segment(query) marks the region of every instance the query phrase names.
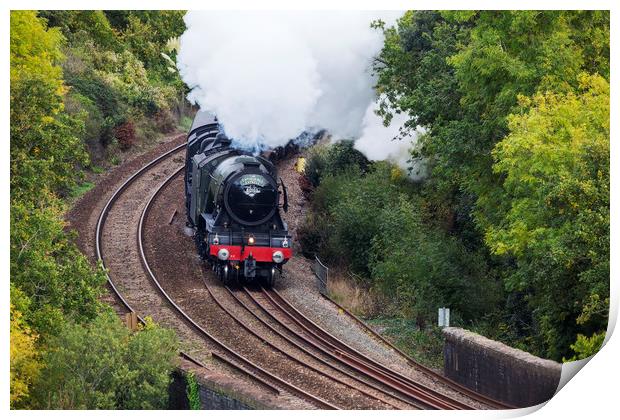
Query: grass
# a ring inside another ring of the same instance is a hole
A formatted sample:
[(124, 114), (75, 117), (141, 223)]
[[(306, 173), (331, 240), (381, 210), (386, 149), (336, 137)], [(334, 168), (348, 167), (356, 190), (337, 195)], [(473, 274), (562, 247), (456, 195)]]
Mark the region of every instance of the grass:
[(388, 339), (391, 343), (417, 361), (430, 368), (443, 369), (443, 344), (444, 340), (440, 330), (435, 327), (420, 330), (416, 324), (415, 320), (411, 320), (397, 316), (398, 311), (389, 305), (388, 301), (369, 290), (358, 285), (364, 282), (363, 279), (356, 279), (345, 273), (340, 273), (331, 270), (328, 288), (329, 295), (332, 299), (358, 316), (362, 317), (373, 329)]
[(328, 291), (332, 299), (363, 319), (375, 330), (384, 336), (398, 348), (425, 366), (437, 369), (443, 369), (443, 338), (439, 329), (435, 328), (420, 330), (414, 321), (386, 314), (395, 312), (389, 310), (385, 302), (370, 291), (356, 284), (352, 277), (346, 274), (330, 272), (330, 277)]
[(379, 332), (397, 347), (415, 360), (428, 367), (439, 369), (443, 369), (443, 338), (441, 332), (438, 328), (419, 330), (414, 321), (400, 318), (375, 318), (366, 320), (366, 321), (373, 329)]
[(377, 310), (375, 301), (370, 292), (359, 286), (349, 277), (343, 274), (330, 272), (328, 291), (329, 295), (332, 299), (358, 316), (366, 317), (374, 315)]
[(82, 196), (92, 189), (93, 187), (94, 189), (95, 184), (91, 182), (86, 182), (79, 184), (72, 188), (69, 194), (71, 198), (78, 198)]
[(187, 132), (191, 128), (192, 122), (192, 118), (191, 118), (187, 116), (182, 116), (179, 122), (179, 126), (182, 131)]

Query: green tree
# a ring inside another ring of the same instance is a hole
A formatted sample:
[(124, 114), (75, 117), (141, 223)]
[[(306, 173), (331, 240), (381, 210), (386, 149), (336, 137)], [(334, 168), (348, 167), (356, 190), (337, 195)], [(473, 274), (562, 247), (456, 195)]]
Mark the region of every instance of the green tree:
[[(548, 177), (563, 177), (576, 184), (564, 185), (563, 201), (570, 195), (577, 209), (598, 209), (577, 214), (564, 209), (561, 215), (541, 215), (545, 210), (556, 211), (556, 202), (542, 204), (539, 191), (530, 187), (536, 183), (524, 177), (513, 183), (506, 182), (507, 170), (494, 169), (497, 146), (511, 131), (511, 114), (526, 114), (537, 102), (518, 99), (540, 95), (582, 95), (583, 86), (578, 75), (585, 72), (609, 80), (609, 11), (478, 11), (438, 12), (416, 11), (406, 13), (393, 28), (378, 24), (385, 34), (385, 45), (375, 62), (380, 98), (380, 112), (388, 121), (394, 112), (404, 112), (411, 116), (404, 129), (420, 124), (428, 128), (415, 153), (426, 160), (430, 176), (422, 186), (423, 207), (429, 210), (424, 219), (459, 237), (469, 250), (488, 248), (487, 263), (494, 273), (506, 279), (505, 319), (512, 318), (510, 327), (527, 335), (516, 339), (531, 351), (558, 359), (568, 354), (578, 331), (590, 336), (600, 331), (605, 318), (605, 302), (608, 271), (608, 238), (605, 211), (605, 183), (606, 172), (585, 171), (581, 166), (548, 165)], [(508, 196), (518, 191), (523, 205), (537, 203), (551, 208), (528, 211), (522, 207), (517, 212)], [(564, 292), (556, 308), (552, 304), (559, 289), (537, 283), (545, 278), (558, 278)], [(527, 252), (519, 252), (511, 246), (552, 232), (555, 239), (528, 244)], [(590, 168), (608, 165), (608, 160), (600, 155), (604, 150), (596, 148), (590, 152)], [(553, 115), (539, 118), (539, 126), (554, 125)], [(577, 324), (576, 317), (586, 318), (581, 312), (584, 307), (591, 308), (589, 320)], [(519, 213), (525, 220), (507, 221), (506, 214)], [(576, 124), (582, 117), (578, 114), (565, 116)], [(579, 191), (586, 185), (598, 185), (586, 194)], [(517, 311), (518, 316), (509, 316), (508, 310), (526, 307)], [(587, 212), (592, 218), (587, 226), (582, 219)], [(523, 151), (523, 159), (529, 163), (529, 152)], [(536, 230), (541, 226), (554, 228), (550, 230)]]
[(164, 80), (180, 82), (178, 75), (167, 70), (167, 63), (161, 58), (161, 53), (165, 51), (165, 46), (168, 41), (181, 35), (185, 30), (183, 19), (186, 11), (172, 10), (164, 11), (110, 11), (106, 12), (112, 23), (119, 31), (124, 42), (137, 57), (144, 63), (145, 67), (154, 69), (158, 77)]
[(87, 157), (78, 135), (82, 123), (64, 112), (63, 95), (65, 91), (58, 62), (62, 57), (60, 50), (62, 38), (58, 30), (48, 29), (33, 11), (16, 11), (11, 13), (11, 211), (10, 215), (11, 283), (29, 298), (28, 310), (23, 310), (24, 319), (39, 334), (52, 331), (65, 315), (74, 319), (85, 320), (94, 316), (99, 305), (97, 301), (103, 276), (92, 271), (86, 259), (67, 238), (62, 220), (64, 206), (56, 195), (75, 183), (78, 165), (86, 162)]
[(40, 11), (39, 16), (46, 20), (49, 26), (58, 28), (69, 40), (71, 44), (83, 42), (89, 39), (96, 39), (98, 44), (109, 50), (119, 52), (123, 50), (122, 42), (117, 31), (112, 26), (109, 21), (105, 12), (98, 10), (50, 10), (48, 11)]
[(109, 311), (100, 315), (93, 322), (86, 325), (74, 324), (66, 324), (58, 336), (49, 343), (49, 349), (43, 356), (45, 367), (42, 372), (33, 392), (35, 398), (33, 402), (34, 407), (42, 409), (58, 408), (63, 409), (161, 409), (166, 408), (168, 396), (167, 391), (171, 379), (170, 375), (177, 352), (176, 341), (173, 332), (161, 328), (150, 322), (143, 328), (133, 334), (124, 326), (113, 312)]
[(63, 209), (58, 199), (42, 190), (39, 199), (47, 203), (47, 207), (39, 208), (32, 203), (16, 202), (12, 203), (10, 216), (11, 228), (10, 236), (11, 254), (11, 282), (30, 298), (28, 310), (24, 315), (38, 333), (54, 332), (64, 317), (83, 321), (96, 316), (100, 306), (98, 299), (105, 279), (102, 273), (93, 271), (88, 261), (77, 249), (65, 232), (60, 221)]
[(421, 329), (435, 318), (437, 307), (451, 307), (456, 321), (460, 320), (468, 324), (479, 318), (496, 305), (500, 295), (501, 285), (488, 274), (489, 269), (481, 253), (469, 252), (458, 239), (444, 234), (423, 221), (420, 199), (413, 201), (402, 193), (399, 199), (394, 205), (386, 207), (377, 215), (382, 225), (371, 242), (370, 257), (370, 267), (375, 287), (396, 302), (404, 318), (415, 319)]
[[(609, 166), (610, 139), (609, 135), (609, 84), (603, 77), (581, 75), (579, 93), (557, 94), (549, 93), (521, 99), (530, 111), (511, 116), (509, 120), (510, 134), (498, 144), (494, 152), (494, 170), (504, 177), (501, 199), (505, 206), (497, 209), (500, 222), (486, 229), (486, 241), (494, 253), (514, 255), (519, 269), (506, 281), (509, 288), (516, 290), (530, 290), (530, 303), (540, 324), (542, 338), (550, 357), (559, 358), (576, 338), (578, 332), (590, 335), (606, 328), (607, 320), (604, 302), (609, 298), (609, 187), (610, 183)], [(576, 325), (581, 314), (581, 326)]]
[[(10, 57), (11, 123), (10, 271), (11, 275), (11, 406), (15, 408), (160, 408), (165, 406), (168, 374), (176, 349), (174, 334), (149, 323), (143, 331), (130, 335), (113, 315), (104, 311), (104, 305), (98, 301), (105, 278), (101, 270), (94, 270), (73, 242), (74, 236), (65, 230), (64, 213), (67, 205), (61, 199), (81, 175), (81, 168), (89, 163), (83, 140), (84, 118), (89, 118), (88, 135), (100, 133), (109, 116), (100, 111), (101, 103), (115, 107), (108, 93), (119, 103), (130, 102), (127, 97), (136, 98), (137, 106), (153, 103), (166, 92), (151, 85), (141, 63), (127, 53), (112, 51), (118, 46), (115, 32), (102, 12), (50, 12), (45, 15), (62, 28), (48, 28), (46, 21), (31, 11), (13, 11), (11, 15)], [(84, 84), (96, 93), (89, 97), (67, 87), (63, 80), (63, 70), (71, 69), (70, 74), (97, 74), (92, 65), (98, 59), (106, 66), (119, 57), (123, 58), (121, 69), (112, 68), (113, 75), (103, 72), (94, 83), (89, 79)], [(72, 43), (87, 48), (93, 44), (91, 37), (99, 38), (99, 46), (106, 45), (106, 62), (92, 50), (89, 61), (75, 54)], [(113, 91), (126, 89), (125, 97)], [(129, 83), (131, 78), (140, 79), (134, 84)]]

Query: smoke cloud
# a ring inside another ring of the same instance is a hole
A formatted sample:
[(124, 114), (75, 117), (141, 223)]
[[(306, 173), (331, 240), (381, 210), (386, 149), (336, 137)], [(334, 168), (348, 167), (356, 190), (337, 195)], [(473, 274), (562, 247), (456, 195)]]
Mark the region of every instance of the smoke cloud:
[(336, 138), (360, 139), (359, 148), (371, 158), (377, 160), (399, 155), (395, 150), (390, 135), (397, 121), (387, 130), (371, 111), (376, 97), (373, 87), (376, 81), (371, 73), (372, 58), (382, 49), (383, 37), (381, 31), (370, 28), (370, 23), (377, 18), (391, 25), (401, 12), (308, 11), (300, 12), (246, 11), (191, 11), (184, 17), (187, 29), (182, 36), (177, 62), (182, 79), (192, 89), (187, 99), (204, 109), (215, 113), (229, 137), (233, 138), (236, 145), (247, 150), (257, 151), (282, 145), (306, 131), (325, 129)]
[(363, 130), (361, 137), (356, 140), (354, 147), (361, 152), (370, 160), (388, 160), (402, 168), (408, 170), (408, 176), (414, 180), (421, 180), (426, 176), (426, 172), (424, 162), (417, 160), (411, 160), (411, 155), (410, 151), (417, 145), (418, 137), (423, 134), (425, 130), (421, 127), (418, 127), (406, 136), (400, 136), (400, 129), (407, 121), (409, 117), (402, 113), (398, 114), (394, 114), (389, 127), (384, 127), (382, 118), (374, 113), (375, 104), (373, 103), (368, 106), (362, 122)]

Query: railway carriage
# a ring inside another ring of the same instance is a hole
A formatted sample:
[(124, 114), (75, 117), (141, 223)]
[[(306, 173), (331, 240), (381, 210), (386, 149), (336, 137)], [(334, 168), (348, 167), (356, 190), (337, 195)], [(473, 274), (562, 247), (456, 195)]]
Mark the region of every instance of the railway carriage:
[(282, 266), (292, 257), (291, 240), (286, 224), (280, 215), (280, 209), (287, 211), (288, 207), (286, 188), (282, 180), (278, 178), (277, 168), (271, 161), (261, 156), (253, 156), (233, 147), (230, 139), (226, 137), (215, 115), (200, 110), (195, 117), (187, 139), (185, 175), (185, 184), (187, 223), (194, 231), (194, 236), (199, 256), (208, 261), (221, 280), (227, 285), (241, 281), (261, 281), (271, 288), (282, 271)]

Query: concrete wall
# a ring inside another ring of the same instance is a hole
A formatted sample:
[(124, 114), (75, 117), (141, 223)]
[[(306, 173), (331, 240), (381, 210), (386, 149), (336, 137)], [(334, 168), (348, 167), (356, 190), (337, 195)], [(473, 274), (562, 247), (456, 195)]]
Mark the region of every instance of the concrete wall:
[(462, 384), (471, 389), (500, 401), (519, 407), (526, 407), (539, 404), (550, 399), (556, 391), (561, 375), (561, 364), (534, 356), (524, 351), (518, 350), (471, 332), (458, 328), (448, 327), (443, 330), (445, 340), (444, 345), (444, 375)]

